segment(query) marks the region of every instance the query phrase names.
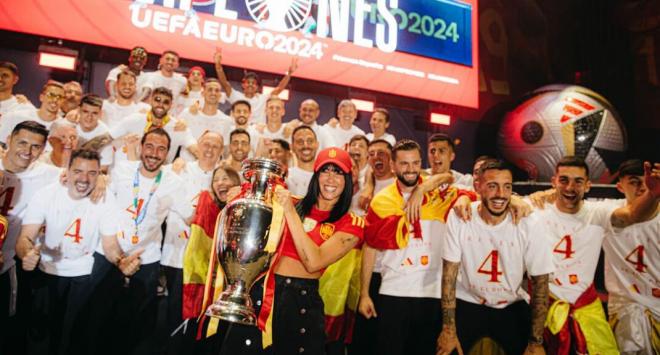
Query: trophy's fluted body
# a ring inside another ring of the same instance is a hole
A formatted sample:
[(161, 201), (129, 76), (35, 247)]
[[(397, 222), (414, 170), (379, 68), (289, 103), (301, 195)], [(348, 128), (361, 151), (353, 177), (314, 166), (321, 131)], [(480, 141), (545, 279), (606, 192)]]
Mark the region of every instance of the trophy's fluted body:
[(225, 207), (224, 218), (217, 227), (218, 239), (216, 248), (218, 259), (225, 273), (226, 288), (215, 302), (207, 311), (207, 315), (232, 322), (250, 325), (256, 325), (256, 317), (250, 296), (249, 291), (257, 278), (266, 272), (272, 254), (265, 251), (269, 235), (269, 230), (272, 218), (272, 193), (275, 180), (281, 178), (282, 170), (280, 164), (270, 159), (252, 159), (243, 163), (243, 175), (251, 183), (251, 188), (243, 197), (232, 202)]

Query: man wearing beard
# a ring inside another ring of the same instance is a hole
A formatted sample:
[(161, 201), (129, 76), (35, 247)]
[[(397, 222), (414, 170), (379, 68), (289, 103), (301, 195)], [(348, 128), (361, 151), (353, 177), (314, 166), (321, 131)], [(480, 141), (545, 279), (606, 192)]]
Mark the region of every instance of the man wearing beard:
[[(185, 121), (179, 120), (169, 115), (169, 111), (173, 102), (172, 94), (170, 90), (164, 87), (158, 87), (152, 92), (151, 103), (151, 110), (146, 113), (137, 113), (126, 118), (122, 123), (111, 128), (109, 132), (100, 135), (93, 138), (84, 144), (84, 147), (97, 151), (111, 142), (115, 144), (116, 149), (114, 158), (115, 164), (120, 161), (129, 160), (135, 152), (129, 151), (129, 146), (128, 141), (140, 136), (144, 133), (156, 128), (161, 128), (168, 132), (169, 137), (171, 137), (171, 148), (166, 158), (166, 163), (172, 162), (179, 147), (186, 149), (196, 158), (198, 153), (196, 141), (187, 127)], [(117, 143), (112, 141), (117, 139)]]
[[(94, 203), (90, 198), (90, 194), (95, 187), (100, 171), (100, 159), (97, 153), (92, 151), (77, 150), (72, 153), (65, 182), (55, 182), (38, 190), (27, 207), (16, 248), (17, 256), (21, 259), (23, 269), (34, 273), (32, 280), (34, 291), (32, 301), (32, 316), (44, 321), (31, 323), (31, 329), (28, 333), (28, 352), (33, 353), (54, 354), (65, 353), (69, 354), (81, 352), (78, 332), (86, 327), (80, 313), (91, 294), (89, 278), (94, 260), (93, 254), (101, 238), (114, 237), (118, 230), (113, 213), (117, 212), (111, 195), (104, 202)], [(47, 228), (42, 243), (36, 240), (43, 225)]]
[(303, 125), (296, 128), (292, 134), (292, 149), (296, 159), (296, 166), (289, 168), (288, 175), (286, 181), (289, 190), (293, 195), (300, 196), (305, 196), (307, 192), (309, 184), (314, 172), (313, 168), (317, 150), (319, 145), (317, 137), (312, 128)]
[(9, 113), (3, 116), (0, 122), (0, 142), (6, 143), (8, 138), (15, 126), (22, 122), (29, 121), (34, 121), (42, 125), (47, 129), (57, 120), (60, 118), (59, 113), (59, 106), (64, 96), (64, 92), (63, 85), (58, 82), (49, 80), (42, 88), (39, 98), (41, 104), (38, 109), (26, 109)]
[[(545, 354), (541, 340), (548, 307), (548, 277), (555, 269), (550, 248), (550, 240), (547, 229), (535, 214), (515, 224), (509, 212), (512, 192), (512, 172), (503, 162), (485, 162), (478, 174), (481, 203), (471, 203), (471, 221), (460, 220), (454, 212), (450, 212), (447, 223), (448, 231), (443, 243), (442, 298), (442, 331), (438, 337), (438, 355), (449, 355), (454, 350), (469, 352), (473, 345), (485, 336), (492, 337), (507, 354)], [(526, 293), (525, 272), (531, 280), (531, 303), (527, 305), (530, 295)], [(456, 281), (460, 270), (461, 279)]]
[[(396, 176), (396, 181), (379, 192), (371, 202), (367, 214), (366, 241), (369, 247), (382, 251), (381, 283), (379, 293), (379, 309), (375, 308), (374, 303), (367, 292), (361, 292), (360, 313), (366, 317), (378, 317), (378, 326), (376, 354), (435, 354), (435, 337), (440, 331), (442, 322), (440, 310), (441, 287), (440, 280), (442, 269), (442, 241), (446, 229), (445, 218), (454, 203), (466, 193), (453, 187), (435, 188), (426, 193), (416, 218), (409, 218), (403, 207), (422, 181), (421, 175), (422, 153), (420, 146), (412, 140), (402, 139), (392, 149), (393, 170)], [(373, 269), (373, 263), (365, 263), (362, 275), (370, 279)], [(453, 181), (450, 173), (442, 173), (443, 185), (449, 184)]]
[(133, 114), (141, 112), (147, 112), (150, 108), (149, 104), (142, 102), (138, 100), (136, 91), (138, 87), (137, 85), (138, 77), (132, 70), (124, 70), (117, 73), (112, 81), (116, 93), (113, 99), (108, 99), (104, 100), (102, 108), (102, 120), (110, 129), (124, 121), (125, 118)]
[(143, 70), (148, 58), (147, 50), (140, 46), (136, 46), (131, 51), (128, 60), (128, 65), (122, 64), (110, 70), (105, 81), (105, 87), (108, 94), (108, 101), (113, 102), (119, 98), (119, 92), (120, 88), (117, 86), (119, 75), (122, 71), (129, 71), (133, 73), (135, 78), (135, 87), (134, 91), (135, 97), (131, 94), (131, 99), (138, 103), (149, 96), (151, 88), (145, 83), (145, 76)]
[(48, 140), (52, 148), (50, 152), (42, 154), (39, 159), (41, 162), (55, 166), (59, 168), (66, 168), (69, 164), (72, 153), (78, 146), (78, 137), (76, 125), (66, 120), (59, 120), (52, 125), (49, 133)]
[(173, 103), (176, 102), (180, 94), (184, 91), (187, 84), (187, 79), (181, 74), (174, 71), (179, 67), (179, 56), (177, 52), (170, 50), (164, 51), (159, 60), (158, 70), (144, 74), (144, 85), (151, 88), (166, 87), (172, 92), (173, 99)]
[(157, 310), (156, 301), (163, 235), (161, 225), (170, 212), (176, 212), (186, 221), (192, 214), (192, 208), (181, 188), (186, 184), (170, 169), (162, 169), (170, 148), (171, 141), (168, 133), (163, 128), (156, 128), (143, 134), (141, 141), (140, 161), (128, 161), (115, 165), (112, 171), (110, 190), (115, 196), (118, 214), (117, 221), (121, 231), (115, 236), (103, 239), (94, 256), (94, 266), (91, 276), (95, 288), (93, 297), (94, 302), (90, 304), (90, 316), (93, 320), (88, 327), (89, 354), (139, 353), (148, 342), (155, 327)]
[(229, 157), (221, 162), (221, 166), (230, 168), (236, 171), (241, 171), (243, 161), (248, 158), (248, 155), (250, 151), (251, 141), (251, 136), (246, 130), (238, 128), (240, 129), (235, 129), (230, 133), (229, 144), (229, 149), (230, 153)]

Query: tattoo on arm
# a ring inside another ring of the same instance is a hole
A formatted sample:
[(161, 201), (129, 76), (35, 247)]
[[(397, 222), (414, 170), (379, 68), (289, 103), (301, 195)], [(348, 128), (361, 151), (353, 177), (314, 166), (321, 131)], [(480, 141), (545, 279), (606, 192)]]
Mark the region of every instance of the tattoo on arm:
[(357, 239), (357, 237), (353, 235), (346, 235), (341, 238), (342, 245), (344, 245), (352, 243)]
[(460, 264), (460, 263), (451, 262), (443, 259), (442, 286), (442, 296), (441, 301), (443, 321), (443, 327), (447, 326), (452, 328), (455, 327), (456, 294), (456, 281)]
[(112, 138), (109, 133), (105, 133), (105, 134), (95, 137), (90, 140), (83, 145), (83, 148), (92, 150), (97, 151), (104, 147), (112, 142)]
[(549, 276), (545, 274), (546, 275), (532, 276), (532, 280), (531, 311), (532, 321), (531, 319), (532, 336), (535, 338), (539, 338), (543, 336), (543, 332), (545, 321), (547, 316), (549, 300)]

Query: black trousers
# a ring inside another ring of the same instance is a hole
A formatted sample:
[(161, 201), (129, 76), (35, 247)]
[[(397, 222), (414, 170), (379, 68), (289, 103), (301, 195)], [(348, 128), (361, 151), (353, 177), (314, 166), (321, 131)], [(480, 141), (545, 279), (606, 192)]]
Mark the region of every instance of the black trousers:
[(522, 354), (526, 348), (531, 330), (530, 326), (531, 318), (529, 305), (523, 301), (516, 302), (502, 309), (498, 309), (463, 301), (457, 298), (456, 319), (457, 336), (465, 353), (469, 352), (472, 346), (484, 337), (489, 337), (496, 341), (508, 355)]
[(86, 325), (86, 321), (83, 310), (91, 295), (90, 282), (90, 276), (66, 277), (47, 274), (36, 269), (32, 278), (33, 290), (32, 304), (28, 337), (28, 354), (79, 354), (84, 353), (82, 347)]
[(414, 354), (423, 355), (435, 355), (437, 337), (442, 327), (441, 306), (440, 299), (430, 298), (397, 297), (384, 295), (380, 295), (380, 310), (378, 310), (378, 330), (377, 353), (384, 355)]
[[(167, 354), (180, 354), (184, 349), (184, 345), (187, 339), (180, 328), (175, 335), (171, 334), (180, 327), (183, 321), (182, 315), (183, 289), (183, 269), (166, 266), (162, 266), (166, 279), (166, 284), (168, 292), (167, 299), (166, 333), (167, 337)], [(194, 332), (193, 327), (185, 329), (190, 332)]]
[[(33, 289), (32, 280), (34, 272), (23, 271), (20, 259), (15, 258), (16, 263), (14, 267), (14, 271), (10, 270), (0, 275), (0, 334), (0, 354), (22, 355), (27, 353), (27, 336), (31, 310)], [(17, 281), (16, 296), (16, 305), (15, 314), (11, 316), (9, 314), (11, 295), (11, 272), (15, 272)]]
[(142, 265), (139, 271), (130, 277), (127, 284), (124, 276), (118, 268), (107, 261), (104, 256), (96, 253), (91, 279), (94, 288), (94, 292), (89, 303), (89, 313), (90, 321), (88, 329), (89, 354), (141, 354), (145, 353), (154, 346), (152, 336), (156, 325), (157, 311), (157, 289), (160, 266), (158, 262)]
[[(377, 355), (376, 349), (378, 330), (378, 318), (374, 317), (367, 319), (358, 312), (356, 315), (356, 319), (352, 342), (348, 347), (348, 353), (352, 355)], [(381, 282), (381, 277), (380, 273), (372, 273), (372, 275), (369, 290), (369, 294), (374, 304), (377, 314), (380, 312), (380, 299), (379, 290)]]

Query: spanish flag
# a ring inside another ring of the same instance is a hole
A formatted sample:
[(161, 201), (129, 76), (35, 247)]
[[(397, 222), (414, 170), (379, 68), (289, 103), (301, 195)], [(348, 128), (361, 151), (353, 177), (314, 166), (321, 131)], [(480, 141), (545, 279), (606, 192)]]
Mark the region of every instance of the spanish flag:
[(191, 224), (191, 234), (184, 254), (183, 277), (183, 319), (203, 318), (206, 310), (218, 292), (222, 290), (224, 278), (221, 268), (210, 268), (216, 265), (215, 259), (215, 236), (216, 223), (220, 210), (209, 192), (204, 190), (199, 196), (197, 208)]
[[(422, 238), (420, 221), (408, 221), (404, 211), (405, 201), (397, 181), (377, 193), (371, 202), (366, 216), (367, 224), (365, 231), (365, 239), (368, 245), (377, 249), (402, 249), (407, 247), (411, 228), (413, 229), (415, 238)], [(474, 201), (477, 195), (472, 192), (463, 190), (459, 190), (452, 186), (445, 190), (435, 189), (425, 194), (420, 211), (420, 220), (434, 220), (445, 222), (449, 212), (458, 198), (464, 194)], [(421, 176), (419, 183), (424, 180)]]
[(3, 244), (4, 244), (8, 229), (8, 221), (5, 216), (1, 215), (0, 216), (0, 249), (2, 248)]

